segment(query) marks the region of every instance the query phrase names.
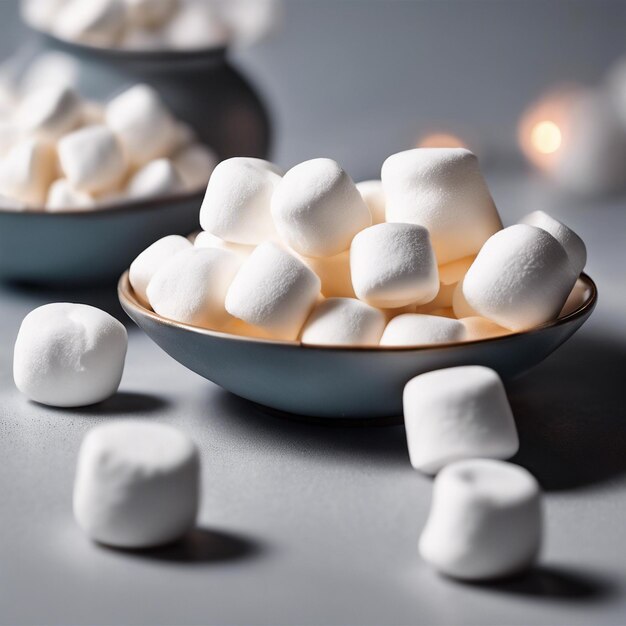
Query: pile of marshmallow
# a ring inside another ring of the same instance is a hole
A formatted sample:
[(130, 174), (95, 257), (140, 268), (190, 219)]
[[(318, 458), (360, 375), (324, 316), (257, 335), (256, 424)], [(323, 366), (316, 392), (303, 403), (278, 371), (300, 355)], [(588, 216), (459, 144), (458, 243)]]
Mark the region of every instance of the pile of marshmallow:
[(334, 160), (320, 158), (300, 163), (285, 173), (268, 161), (237, 157), (221, 162), (211, 174), (200, 213), (201, 231), (193, 242), (179, 236), (168, 236), (152, 244), (130, 265), (129, 280), (138, 299), (161, 316), (183, 323), (246, 336), (290, 340), (317, 345), (404, 346), (469, 341), (528, 329), (555, 319), (563, 309), (586, 262), (586, 246), (572, 230), (543, 212), (533, 212), (518, 224), (504, 228), (474, 155), (463, 148), (405, 150), (386, 159), (380, 180), (355, 183)]
[(218, 159), (211, 150), (197, 141), (191, 128), (174, 117), (155, 90), (144, 84), (134, 85), (104, 105), (86, 100), (71, 85), (46, 84), (29, 91), (4, 109), (0, 122), (0, 206), (5, 209), (53, 211), (79, 209), (96, 209), (122, 202), (200, 191), (206, 184)]
[(122, 48), (132, 50), (148, 51), (168, 49), (173, 50), (191, 50), (224, 47), (232, 41), (256, 41), (273, 28), (279, 9), (279, 0), (88, 0), (22, 0), (22, 16), (30, 26), (65, 40), (102, 48)]

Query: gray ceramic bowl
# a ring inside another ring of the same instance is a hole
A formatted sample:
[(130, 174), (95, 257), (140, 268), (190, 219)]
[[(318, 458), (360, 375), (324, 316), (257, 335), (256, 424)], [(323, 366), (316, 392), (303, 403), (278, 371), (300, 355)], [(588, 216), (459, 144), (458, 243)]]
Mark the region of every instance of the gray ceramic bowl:
[(505, 379), (521, 374), (539, 363), (571, 336), (591, 315), (597, 300), (597, 289), (592, 279), (583, 274), (581, 280), (585, 286), (584, 303), (570, 313), (552, 322), (525, 332), (470, 342), (417, 347), (388, 347), (360, 348), (304, 346), (297, 342), (272, 341), (236, 336), (190, 326), (165, 319), (145, 308), (135, 298), (126, 272), (118, 283), (118, 294), (122, 306), (129, 316), (167, 353), (186, 367), (237, 395), (270, 408), (298, 415), (333, 418), (376, 418), (402, 415), (402, 387), (414, 376), (430, 370), (461, 365), (478, 364), (494, 368)]
[(96, 210), (74, 210), (47, 212), (0, 210), (0, 280), (38, 285), (67, 286), (93, 283), (114, 282), (138, 254), (154, 241), (168, 234), (187, 234), (198, 227), (198, 214), (202, 199), (202, 191), (168, 198), (135, 201)]

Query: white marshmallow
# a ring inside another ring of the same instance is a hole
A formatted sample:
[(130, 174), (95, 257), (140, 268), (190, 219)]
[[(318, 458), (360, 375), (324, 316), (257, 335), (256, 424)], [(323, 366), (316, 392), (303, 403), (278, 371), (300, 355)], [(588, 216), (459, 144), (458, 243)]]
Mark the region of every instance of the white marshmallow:
[(494, 234), (485, 244), (466, 274), (462, 284), (462, 292), (469, 306), (479, 314), (510, 330), (518, 331), (534, 327), (556, 318), (564, 304), (577, 278), (572, 268), (566, 251), (554, 237), (542, 229), (519, 223)]
[(424, 227), (414, 224), (384, 223), (372, 226), (357, 234), (353, 239), (350, 250), (351, 277), (354, 290), (358, 298), (374, 306), (382, 308), (399, 308), (413, 303), (420, 304), (428, 302), (434, 299), (439, 289), (438, 270), (428, 231)]
[(121, 147), (113, 133), (105, 126), (88, 126), (64, 136), (58, 143), (58, 152), (61, 168), (67, 179), (75, 188), (91, 193), (101, 193), (114, 190), (121, 183), (126, 171), (126, 162)]
[(471, 316), (458, 320), (462, 323), (466, 330), (465, 341), (473, 341), (488, 338), (496, 337), (510, 334), (509, 330), (504, 328), (485, 318), (477, 316)]
[(128, 183), (126, 191), (129, 197), (134, 199), (147, 198), (158, 196), (165, 197), (177, 194), (182, 192), (184, 188), (183, 182), (177, 170), (169, 159), (162, 158), (150, 162), (137, 171), (132, 177)]
[(461, 460), (444, 468), (435, 479), (430, 513), (419, 542), (420, 555), (436, 569), (447, 576), (469, 580), (483, 580), (512, 575), (530, 566), (539, 552), (542, 532), (541, 496), (539, 486), (530, 473), (516, 465), (489, 459)]
[(200, 248), (215, 248), (227, 250), (236, 253), (242, 261), (246, 259), (255, 249), (255, 246), (251, 246), (227, 242), (206, 231), (202, 231), (194, 238), (194, 246)]
[(165, 27), (165, 37), (169, 47), (178, 50), (188, 50), (223, 47), (229, 42), (231, 35), (230, 30), (219, 15), (209, 3), (186, 1), (180, 7)]
[(136, 51), (157, 51), (167, 48), (164, 33), (159, 29), (152, 29), (140, 27), (134, 27), (126, 30), (120, 45), (124, 49)]
[(108, 103), (105, 114), (106, 123), (118, 137), (130, 162), (138, 167), (152, 160), (168, 156), (176, 139), (178, 129), (175, 120), (165, 106), (157, 92), (149, 86), (144, 84), (137, 84), (123, 92)]
[(300, 163), (287, 172), (276, 189), (271, 201), (273, 218), (278, 232), (284, 241), (298, 253), (310, 257), (332, 256), (348, 249), (354, 236), (372, 223), (370, 212), (350, 177), (334, 160), (323, 158), (318, 158)]
[(13, 369), (15, 383), (18, 389), (30, 399), (43, 404), (61, 407), (85, 406), (105, 400), (116, 392), (122, 376), (127, 346), (127, 333), (123, 325), (110, 315), (96, 308), (82, 304), (55, 303), (42, 306), (30, 312), (23, 320), (15, 343)]
[(323, 295), (328, 298), (333, 297), (337, 297), (356, 298), (352, 284), (350, 264), (350, 251), (347, 250), (336, 255), (328, 257), (307, 257), (298, 255), (300, 259), (306, 263), (321, 280), (321, 290)]
[(349, 298), (329, 298), (319, 303), (313, 310), (302, 330), (301, 340), (303, 344), (324, 345), (360, 345), (371, 346), (378, 345), (386, 324), (386, 318), (383, 312), (358, 300)]
[(125, 12), (122, 0), (90, 0), (86, 2), (82, 0), (70, 0), (61, 8), (54, 21), (52, 31), (57, 36), (63, 39), (100, 47), (108, 47), (116, 44), (122, 33), (124, 26)]
[(199, 504), (200, 490), (200, 462), (197, 448), (185, 434), (171, 426), (136, 420), (118, 420), (93, 427), (86, 435), (81, 445), (74, 484), (73, 509), (76, 522), (90, 538), (100, 543), (121, 548), (146, 548), (171, 542), (179, 538), (194, 526)]
[(463, 293), (463, 281), (456, 284), (454, 289), (452, 306), (455, 316), (459, 319), (473, 317), (481, 317), (468, 303)]
[(240, 258), (232, 252), (210, 248), (191, 248), (176, 254), (165, 260), (149, 282), (147, 289), (148, 300), (153, 310), (161, 316), (183, 323), (210, 328), (218, 328), (228, 320), (224, 305), (227, 290), (240, 265)]
[(356, 187), (370, 211), (372, 218), (372, 224), (382, 223), (386, 221), (386, 212), (384, 191), (382, 181), (378, 180), (369, 180), (356, 183)]
[(480, 366), (461, 366), (427, 372), (410, 380), (404, 388), (403, 401), (406, 433), (411, 463), (415, 469), (428, 474), (435, 474), (447, 464), (457, 460), (476, 457), (508, 459), (518, 451), (519, 443), (515, 423), (502, 381), (494, 370)]
[(127, 22), (133, 26), (153, 28), (163, 25), (174, 13), (177, 9), (179, 4), (178, 0), (124, 0), (126, 11)]
[(278, 338), (296, 339), (313, 306), (320, 293), (321, 282), (308, 266), (274, 242), (265, 242), (257, 247), (244, 263), (232, 282), (226, 297), (226, 310), (232, 315), (248, 323), (263, 328)]
[(214, 152), (205, 146), (197, 143), (182, 148), (172, 157), (172, 161), (177, 169), (185, 186), (189, 190), (194, 191), (199, 190), (206, 186), (214, 169), (218, 163), (218, 159)]
[(150, 281), (161, 266), (172, 256), (182, 251), (192, 247), (191, 242), (184, 237), (177, 235), (169, 235), (158, 240), (145, 249), (132, 263), (129, 270), (129, 281), (137, 297), (144, 305), (148, 304), (147, 288)]
[(45, 206), (48, 211), (55, 211), (69, 209), (82, 209), (95, 207), (95, 202), (92, 196), (76, 189), (65, 179), (58, 179), (49, 187)]
[(224, 160), (216, 166), (211, 175), (200, 212), (200, 224), (203, 229), (227, 241), (248, 245), (258, 244), (267, 239), (272, 239), (276, 237), (270, 209), (272, 195), (280, 182), (280, 177), (269, 168), (267, 163), (259, 159), (237, 157)]
[(441, 316), (408, 313), (397, 316), (390, 320), (384, 331), (380, 342), (380, 346), (414, 346), (444, 343), (450, 343), (463, 341), (465, 337), (465, 327), (457, 320)]
[(20, 91), (24, 94), (47, 87), (60, 87), (77, 88), (80, 78), (80, 66), (77, 60), (68, 54), (62, 52), (52, 51), (37, 56), (28, 66), (20, 82)]
[(12, 148), (0, 163), (0, 193), (30, 206), (43, 206), (48, 188), (55, 175), (55, 167), (56, 163), (54, 151), (48, 142), (33, 138), (23, 140)]
[(382, 166), (382, 180), (385, 192), (387, 221), (421, 224), (429, 230), (437, 258), (440, 265), (477, 253), (488, 238), (502, 227), (498, 213), (479, 168), (478, 161), (474, 154), (463, 148), (419, 148), (395, 154), (389, 157)]
[(282, 0), (230, 0), (220, 5), (220, 11), (225, 21), (234, 32), (236, 40), (249, 44), (254, 43), (276, 29), (282, 18)]
[(0, 121), (0, 158), (6, 156), (11, 149), (19, 142), (22, 137), (22, 133), (12, 121)]
[(45, 31), (49, 31), (58, 13), (69, 0), (21, 0), (20, 5), (21, 13), (22, 17), (27, 24), (34, 28)]
[(449, 285), (454, 285), (463, 279), (474, 260), (475, 256), (469, 256), (450, 263), (439, 266), (439, 279), (442, 285), (451, 286)]
[(563, 247), (568, 255), (574, 272), (577, 277), (581, 273), (585, 266), (587, 257), (586, 247), (583, 241), (575, 232), (559, 221), (542, 211), (534, 211), (520, 220), (520, 224), (526, 224), (540, 228), (551, 234)]
[(82, 105), (80, 97), (73, 89), (63, 86), (47, 86), (32, 92), (22, 101), (17, 112), (17, 122), (21, 129), (28, 133), (33, 133), (44, 139), (55, 141), (65, 134), (73, 130), (80, 124), (82, 117)]
[(579, 309), (588, 299), (590, 295), (590, 290), (586, 284), (582, 280), (578, 279), (567, 299), (559, 315), (559, 318), (563, 317), (572, 313)]

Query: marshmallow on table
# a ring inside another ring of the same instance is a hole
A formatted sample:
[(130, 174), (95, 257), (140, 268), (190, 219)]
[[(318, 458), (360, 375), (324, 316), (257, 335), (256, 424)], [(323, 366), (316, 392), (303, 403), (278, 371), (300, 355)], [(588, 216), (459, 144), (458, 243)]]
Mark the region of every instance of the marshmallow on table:
[(526, 224), (540, 228), (551, 234), (564, 248), (570, 260), (574, 272), (577, 277), (581, 273), (585, 266), (587, 258), (586, 246), (583, 241), (575, 232), (559, 221), (542, 211), (534, 211), (520, 220), (520, 224)]
[(372, 219), (368, 208), (349, 176), (334, 160), (323, 158), (318, 158), (303, 162), (290, 169), (284, 176), (277, 187), (271, 201), (271, 210), (277, 230), (283, 240), (298, 253), (310, 257), (322, 257), (335, 255), (349, 248), (352, 239), (358, 232), (371, 225)]
[(231, 32), (218, 13), (208, 3), (187, 1), (182, 3), (170, 21), (165, 25), (164, 32), (165, 38), (169, 47), (180, 50), (186, 50), (223, 47), (228, 43), (231, 37)]
[(172, 156), (172, 161), (179, 173), (185, 186), (189, 190), (199, 190), (207, 185), (212, 172), (218, 163), (218, 159), (214, 152), (208, 148), (200, 144), (195, 143), (182, 148)]
[(459, 320), (466, 329), (465, 341), (471, 341), (500, 336), (510, 334), (510, 331), (485, 318), (478, 316), (470, 316)]
[(126, 14), (128, 22), (134, 26), (153, 28), (163, 25), (174, 13), (178, 8), (179, 0), (123, 0), (126, 7)]
[(53, 23), (52, 28), (53, 34), (65, 40), (74, 41), (96, 46), (107, 47), (116, 44), (120, 37), (124, 28), (125, 12), (122, 0), (90, 0), (86, 2), (82, 0), (70, 0), (62, 6)]
[(39, 207), (44, 204), (48, 187), (55, 176), (56, 160), (52, 146), (45, 141), (34, 138), (22, 140), (12, 148), (0, 163), (0, 194), (14, 199), (19, 202), (29, 206)]
[(418, 304), (426, 303), (434, 299), (439, 289), (438, 271), (428, 231), (424, 227), (414, 224), (385, 223), (372, 226), (358, 233), (353, 239), (350, 250), (351, 279), (357, 297), (371, 305), (383, 308), (399, 308), (413, 303)]
[(370, 211), (372, 218), (372, 224), (382, 223), (386, 221), (385, 199), (382, 181), (378, 180), (369, 180), (356, 183), (356, 187)]
[(31, 92), (21, 103), (17, 112), (17, 123), (22, 130), (28, 133), (32, 133), (44, 139), (55, 141), (78, 126), (82, 119), (82, 103), (77, 93), (71, 88), (64, 86), (55, 86), (51, 85)]
[(403, 222), (420, 224), (429, 230), (437, 258), (440, 265), (477, 253), (488, 238), (502, 227), (498, 213), (482, 175), (475, 155), (463, 148), (419, 148), (395, 154), (386, 159), (382, 167), (382, 178), (386, 202), (386, 218), (388, 222)]
[(272, 242), (265, 242), (257, 247), (243, 264), (228, 290), (225, 303), (226, 309), (231, 315), (255, 326), (259, 326), (278, 338), (287, 339), (296, 339), (320, 293), (320, 280), (307, 265), (283, 248)]
[(88, 126), (64, 136), (58, 143), (58, 154), (61, 168), (67, 179), (75, 188), (91, 193), (101, 193), (113, 190), (120, 184), (126, 172), (126, 162), (121, 147), (114, 134), (105, 126)]
[(270, 168), (268, 163), (261, 160), (242, 157), (235, 157), (223, 161), (216, 166), (210, 177), (200, 212), (200, 224), (203, 229), (227, 241), (248, 245), (258, 244), (267, 239), (275, 239), (275, 231), (270, 209), (271, 198), (282, 178)]
[(397, 316), (390, 320), (384, 331), (380, 342), (380, 346), (412, 346), (458, 342), (463, 341), (465, 337), (465, 327), (457, 320), (442, 316), (408, 313)]
[(136, 259), (131, 263), (129, 271), (129, 281), (135, 294), (144, 305), (148, 304), (147, 288), (150, 281), (159, 268), (172, 256), (182, 251), (192, 247), (191, 242), (184, 237), (177, 235), (169, 235), (158, 240), (152, 244), (136, 257)]
[(322, 294), (326, 297), (343, 297), (352, 298), (356, 297), (354, 291), (352, 284), (350, 264), (350, 251), (347, 250), (336, 255), (327, 257), (307, 257), (298, 255), (313, 271), (321, 279), (321, 288)]
[(176, 139), (178, 129), (175, 120), (162, 101), (158, 93), (152, 88), (144, 84), (138, 84), (128, 89), (110, 101), (106, 108), (105, 116), (107, 124), (118, 137), (130, 162), (134, 165), (139, 166), (158, 158), (168, 156)]
[(227, 290), (240, 265), (240, 258), (232, 252), (211, 248), (192, 248), (180, 252), (165, 260), (150, 280), (146, 291), (150, 305), (157, 314), (175, 321), (208, 328), (218, 328), (228, 320), (224, 305)]
[(491, 459), (472, 459), (458, 461), (447, 466), (438, 474), (434, 482), (432, 503), (427, 522), (419, 541), (419, 550), (422, 558), (440, 572), (451, 577), (467, 580), (484, 580), (507, 576), (520, 572), (532, 564), (539, 552), (542, 532), (541, 493), (537, 482), (531, 474), (519, 466)]
[(153, 197), (157, 196), (166, 197), (182, 192), (184, 188), (183, 183), (178, 171), (169, 159), (162, 158), (150, 162), (137, 171), (132, 177), (128, 183), (126, 190), (128, 197), (136, 199)]
[(306, 322), (302, 331), (301, 340), (303, 344), (324, 345), (378, 345), (386, 323), (386, 319), (383, 312), (358, 300), (350, 298), (329, 298), (319, 303), (313, 310)]
[(110, 546), (129, 549), (146, 548), (164, 544), (178, 539), (194, 526), (199, 504), (200, 490), (200, 459), (196, 446), (186, 435), (172, 426), (136, 420), (115, 420), (92, 428), (85, 437), (80, 448), (74, 486), (73, 503), (74, 516), (78, 524), (91, 539)]
[(116, 392), (122, 376), (127, 346), (127, 333), (123, 325), (110, 315), (96, 308), (82, 304), (54, 303), (42, 306), (30, 312), (23, 320), (15, 343), (13, 367), (15, 383), (18, 389), (30, 399), (43, 404), (61, 407), (72, 407), (90, 405), (104, 400)]
[(462, 459), (477, 457), (508, 459), (517, 452), (519, 444), (515, 423), (502, 381), (494, 370), (480, 366), (461, 366), (427, 372), (410, 380), (404, 388), (403, 401), (406, 432), (411, 463), (414, 468), (428, 474), (435, 474), (450, 462)]
[(227, 250), (236, 253), (243, 262), (246, 258), (251, 254), (255, 247), (246, 245), (227, 242), (206, 231), (202, 231), (194, 238), (194, 246), (200, 248), (217, 248)]
[(551, 234), (537, 227), (518, 223), (495, 234), (486, 242), (462, 281), (462, 293), (469, 306), (481, 316), (485, 317), (508, 329), (516, 331), (528, 329), (555, 319), (563, 306), (577, 278), (565, 249)]
[(76, 209), (81, 210), (87, 208), (92, 208), (96, 205), (93, 197), (86, 193), (76, 189), (65, 179), (58, 179), (49, 187), (45, 206), (46, 210), (55, 211), (69, 209)]

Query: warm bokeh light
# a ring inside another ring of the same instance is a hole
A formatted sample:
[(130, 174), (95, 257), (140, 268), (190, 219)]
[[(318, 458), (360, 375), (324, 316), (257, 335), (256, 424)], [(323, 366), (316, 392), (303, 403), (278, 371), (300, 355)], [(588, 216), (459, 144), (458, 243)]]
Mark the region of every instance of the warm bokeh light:
[(468, 148), (467, 144), (458, 137), (449, 133), (434, 133), (426, 135), (417, 142), (417, 147), (422, 148)]
[(555, 152), (560, 148), (562, 141), (562, 134), (558, 125), (554, 122), (550, 120), (544, 120), (534, 125), (531, 131), (531, 143), (536, 150), (543, 154), (551, 154)]

